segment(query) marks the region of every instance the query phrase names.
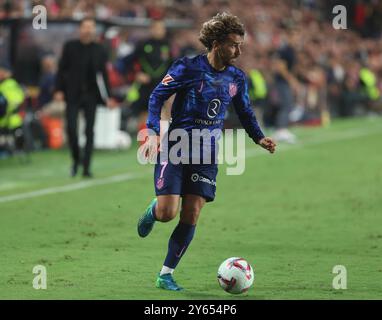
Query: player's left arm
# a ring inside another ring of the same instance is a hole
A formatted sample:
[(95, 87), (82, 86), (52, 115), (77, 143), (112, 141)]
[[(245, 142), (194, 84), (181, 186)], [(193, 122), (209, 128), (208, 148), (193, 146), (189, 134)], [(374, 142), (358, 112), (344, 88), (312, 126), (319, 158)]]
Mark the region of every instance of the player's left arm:
[(148, 140), (148, 149), (144, 156), (151, 159), (155, 159), (156, 154), (160, 148), (160, 144), (161, 140), (160, 135), (160, 129), (161, 111), (164, 104), (172, 95), (182, 90), (185, 86), (187, 75), (186, 70), (186, 66), (182, 58), (172, 64), (167, 73), (162, 80), (156, 87), (151, 94), (149, 100), (147, 121), (146, 122), (147, 128), (152, 131)]
[(272, 138), (268, 137), (265, 137), (258, 123), (254, 112), (251, 105), (248, 92), (248, 86), (246, 78), (244, 74), (243, 74), (238, 84), (238, 89), (236, 94), (232, 100), (235, 110), (238, 116), (241, 123), (248, 134), (253, 140), (254, 142), (270, 152), (271, 153), (275, 153), (276, 145)]

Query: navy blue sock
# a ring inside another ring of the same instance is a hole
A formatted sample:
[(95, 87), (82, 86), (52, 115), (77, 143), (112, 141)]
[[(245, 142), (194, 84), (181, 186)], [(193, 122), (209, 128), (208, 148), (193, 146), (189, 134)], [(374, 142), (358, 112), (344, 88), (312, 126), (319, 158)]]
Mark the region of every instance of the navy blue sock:
[(164, 266), (174, 269), (177, 265), (187, 249), (194, 235), (196, 226), (179, 222), (179, 223), (174, 230), (169, 240), (168, 247), (168, 252), (164, 262)]

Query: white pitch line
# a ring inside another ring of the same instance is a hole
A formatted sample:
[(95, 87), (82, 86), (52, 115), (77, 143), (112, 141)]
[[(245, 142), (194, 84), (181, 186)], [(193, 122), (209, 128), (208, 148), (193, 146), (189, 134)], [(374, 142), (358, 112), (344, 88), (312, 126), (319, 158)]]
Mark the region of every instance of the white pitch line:
[(65, 192), (69, 192), (74, 190), (83, 189), (91, 187), (129, 180), (136, 179), (143, 174), (134, 174), (128, 173), (126, 174), (117, 175), (105, 178), (88, 181), (84, 181), (77, 183), (67, 185), (48, 188), (29, 192), (11, 195), (0, 197), (0, 203), (8, 202), (18, 200), (20, 200), (37, 197), (45, 195), (60, 193)]
[[(0, 197), (0, 203), (22, 200), (46, 195), (67, 192), (102, 185), (110, 184), (130, 180), (134, 180), (138, 178), (153, 173), (146, 171), (136, 174), (128, 173), (95, 180), (87, 181), (61, 186), (48, 188), (24, 193), (16, 194)], [(377, 130), (359, 130), (340, 133), (333, 138), (329, 137), (321, 138), (293, 145), (282, 145), (283, 147), (278, 150), (278, 152), (299, 149), (303, 147), (344, 140), (365, 136), (377, 133), (382, 131), (382, 128)], [(267, 153), (257, 147), (255, 148), (251, 148), (246, 151), (246, 158), (248, 158), (267, 155)]]

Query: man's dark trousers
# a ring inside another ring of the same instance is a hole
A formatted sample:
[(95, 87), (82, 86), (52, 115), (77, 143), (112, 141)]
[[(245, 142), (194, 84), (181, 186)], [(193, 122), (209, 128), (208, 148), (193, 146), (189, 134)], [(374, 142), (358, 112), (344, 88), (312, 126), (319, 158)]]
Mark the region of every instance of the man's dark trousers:
[[(92, 95), (83, 94), (76, 102), (67, 102), (66, 113), (66, 127), (69, 145), (73, 162), (73, 164), (77, 166), (82, 163), (85, 172), (89, 172), (94, 142), (94, 127), (97, 103), (96, 98)], [(78, 140), (78, 115), (80, 110), (82, 110), (85, 118), (85, 129), (86, 143), (83, 156), (81, 155)]]

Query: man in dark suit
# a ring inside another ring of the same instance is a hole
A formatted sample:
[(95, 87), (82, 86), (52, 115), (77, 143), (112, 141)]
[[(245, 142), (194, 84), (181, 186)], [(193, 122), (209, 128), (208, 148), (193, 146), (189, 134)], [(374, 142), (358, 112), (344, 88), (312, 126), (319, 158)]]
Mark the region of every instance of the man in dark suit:
[[(79, 39), (67, 41), (64, 45), (62, 55), (59, 64), (58, 72), (56, 78), (54, 100), (59, 101), (66, 100), (66, 125), (68, 140), (72, 158), (71, 176), (76, 176), (79, 166), (83, 164), (83, 177), (92, 177), (90, 166), (93, 147), (94, 134), (93, 129), (95, 121), (96, 108), (98, 104), (105, 104), (110, 107), (113, 103), (110, 97), (109, 81), (106, 70), (107, 56), (107, 52), (100, 44), (95, 42), (96, 30), (96, 23), (94, 19), (90, 18), (86, 18), (80, 22), (79, 33)], [(80, 150), (78, 142), (77, 123), (78, 114), (81, 109), (83, 110), (86, 123), (85, 133), (86, 137), (86, 143), (83, 156), (80, 154)]]

